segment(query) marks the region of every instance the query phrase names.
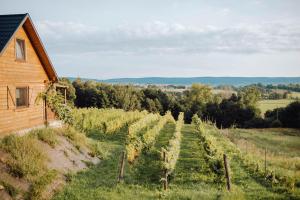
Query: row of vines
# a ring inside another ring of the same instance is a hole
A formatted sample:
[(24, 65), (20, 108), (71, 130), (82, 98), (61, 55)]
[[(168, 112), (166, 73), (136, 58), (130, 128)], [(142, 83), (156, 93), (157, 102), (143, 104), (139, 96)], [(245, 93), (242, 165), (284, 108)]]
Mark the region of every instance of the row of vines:
[(73, 113), (75, 127), (80, 130), (86, 132), (99, 131), (106, 134), (110, 134), (114, 133), (123, 127), (142, 118), (147, 115), (147, 112), (142, 112), (136, 111), (126, 112), (121, 109), (107, 109), (87, 108), (83, 108), (81, 109), (74, 109), (72, 115)]
[[(148, 148), (152, 145), (154, 144), (156, 138), (160, 131), (164, 126), (167, 122), (173, 122), (174, 120), (170, 112), (168, 112), (163, 116), (162, 116), (155, 114), (150, 114), (148, 115), (144, 118), (129, 126), (128, 131), (127, 145), (126, 143), (127, 158), (128, 162), (132, 163), (135, 159), (141, 152), (143, 149)], [(156, 124), (152, 126), (151, 126), (153, 122), (156, 122)]]
[(232, 157), (237, 159), (241, 161), (248, 171), (250, 173), (255, 177), (259, 178), (270, 184), (271, 186), (275, 184), (282, 186), (289, 190), (293, 190), (296, 182), (297, 182), (296, 177), (291, 176), (287, 176), (287, 174), (279, 173), (275, 174), (275, 170), (269, 165), (267, 170), (265, 161), (256, 157), (249, 153), (243, 152), (234, 144), (227, 138), (221, 134), (219, 130), (210, 122), (202, 122), (196, 114), (193, 118), (193, 124), (194, 124), (200, 139), (204, 146), (204, 148), (207, 154), (207, 160), (211, 168), (216, 174), (220, 175), (218, 180), (222, 180), (223, 174), (223, 164), (222, 155), (225, 153)]
[(169, 140), (169, 143), (167, 147), (163, 148), (162, 149), (163, 171), (164, 169), (168, 176), (170, 174), (174, 171), (179, 155), (180, 151), (181, 137), (181, 130), (184, 123), (184, 114), (182, 113), (180, 113), (177, 120), (175, 130), (173, 137)]

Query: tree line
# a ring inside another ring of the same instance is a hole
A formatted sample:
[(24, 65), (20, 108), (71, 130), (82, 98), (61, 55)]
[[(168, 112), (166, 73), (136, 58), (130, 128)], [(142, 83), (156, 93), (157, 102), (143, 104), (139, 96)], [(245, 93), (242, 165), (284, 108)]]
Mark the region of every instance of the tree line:
[[(259, 88), (252, 85), (240, 88), (237, 93), (233, 93), (230, 98), (224, 98), (218, 94), (213, 94), (212, 88), (206, 85), (198, 84), (193, 84), (190, 89), (182, 92), (164, 91), (157, 87), (153, 86), (144, 88), (131, 85), (122, 85), (101, 83), (93, 81), (83, 81), (79, 79), (72, 82), (65, 78), (61, 78), (60, 83), (68, 86), (67, 98), (70, 105), (77, 107), (116, 108), (124, 109), (125, 111), (140, 110), (146, 110), (153, 113), (159, 113), (163, 115), (169, 110), (176, 120), (180, 112), (185, 112), (185, 123), (191, 123), (194, 113), (204, 120), (209, 120), (215, 122), (218, 127), (228, 128), (234, 126), (242, 128), (246, 128), (281, 127), (299, 127), (300, 117), (300, 109), (299, 102), (290, 105), (286, 108), (279, 109), (267, 112), (265, 118), (262, 118), (260, 111), (257, 106), (258, 101), (262, 95)], [(291, 123), (290, 117), (294, 118)], [(273, 116), (276, 112), (276, 117)]]

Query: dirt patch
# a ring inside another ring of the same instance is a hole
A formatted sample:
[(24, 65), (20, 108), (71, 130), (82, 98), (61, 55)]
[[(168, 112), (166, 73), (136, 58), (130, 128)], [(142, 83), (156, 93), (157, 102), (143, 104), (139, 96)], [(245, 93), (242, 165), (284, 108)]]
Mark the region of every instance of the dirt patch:
[(88, 152), (89, 152), (88, 149), (83, 147), (79, 150), (73, 146), (73, 144), (66, 138), (62, 136), (58, 136), (58, 141), (59, 141), (55, 148), (53, 148), (48, 145), (44, 145), (44, 150), (48, 156), (49, 160), (48, 161), (48, 166), (50, 169), (54, 169), (61, 173), (76, 172), (87, 168), (86, 162), (91, 162), (95, 164), (99, 163), (101, 161), (96, 157), (91, 157)]

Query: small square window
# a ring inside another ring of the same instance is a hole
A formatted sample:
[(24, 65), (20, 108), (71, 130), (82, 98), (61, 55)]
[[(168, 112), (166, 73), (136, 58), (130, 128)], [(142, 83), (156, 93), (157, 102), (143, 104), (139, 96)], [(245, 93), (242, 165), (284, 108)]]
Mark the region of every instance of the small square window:
[(23, 107), (28, 106), (28, 88), (26, 87), (17, 87), (16, 90), (16, 106), (19, 107)]
[(16, 59), (19, 60), (25, 60), (25, 41), (21, 39), (16, 39)]

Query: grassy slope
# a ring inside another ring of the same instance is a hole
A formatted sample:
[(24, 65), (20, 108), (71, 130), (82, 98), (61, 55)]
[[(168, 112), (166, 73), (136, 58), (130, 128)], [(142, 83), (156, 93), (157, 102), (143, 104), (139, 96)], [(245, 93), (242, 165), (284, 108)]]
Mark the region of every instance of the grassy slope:
[(138, 158), (133, 166), (126, 165), (125, 183), (121, 184), (116, 184), (116, 180), (120, 156), (121, 151), (124, 149), (126, 130), (102, 140), (103, 145), (106, 145), (110, 155), (98, 165), (73, 177), (71, 183), (61, 192), (54, 199), (58, 200), (63, 199), (135, 199), (156, 199), (160, 198), (165, 199), (281, 199), (285, 197), (274, 193), (271, 188), (264, 186), (262, 181), (256, 179), (249, 174), (238, 158), (234, 157), (230, 159), (233, 187), (233, 192), (229, 193), (225, 191), (224, 184), (218, 184), (214, 182), (215, 176), (206, 163), (205, 158), (206, 154), (202, 146), (194, 129), (191, 125), (184, 125), (182, 132), (183, 135), (180, 156), (176, 168), (170, 182), (170, 188), (167, 192), (163, 192), (159, 183), (159, 162), (156, 161), (159, 159), (159, 151), (162, 146), (166, 145), (174, 130), (173, 125), (167, 124), (161, 132), (154, 147), (148, 153), (144, 153)]
[(292, 102), (296, 100), (288, 99), (280, 99), (278, 100), (262, 100), (258, 102), (258, 106), (261, 111), (262, 115), (264, 115), (267, 110), (272, 110), (278, 108), (285, 107)]
[(276, 129), (229, 129), (223, 131), (228, 138), (234, 143), (235, 143), (242, 152), (250, 154), (254, 156), (256, 160), (260, 160), (264, 161), (264, 156), (265, 148), (267, 151), (267, 168), (278, 172), (287, 176), (293, 177), (297, 180), (300, 180), (300, 158), (299, 160), (300, 152), (300, 131), (296, 129), (288, 129), (278, 128)]
[[(248, 171), (246, 166), (243, 165), (241, 160), (236, 154), (232, 154), (229, 158), (230, 167), (231, 171), (231, 176), (233, 187), (233, 195), (238, 199), (283, 199), (285, 198), (284, 194), (277, 194), (271, 187), (266, 185), (264, 180), (259, 179), (258, 177), (252, 174)], [(219, 131), (211, 131), (210, 134), (217, 138), (218, 144), (219, 145), (223, 146), (225, 154), (229, 150), (228, 145), (228, 141), (219, 135)]]
[(266, 148), (270, 151), (276, 155), (283, 155), (289, 157), (300, 156), (300, 130), (295, 129), (277, 128), (272, 129), (228, 129), (228, 137), (232, 140), (239, 140), (243, 139), (248, 141), (250, 143), (255, 144), (259, 148), (263, 149)]

